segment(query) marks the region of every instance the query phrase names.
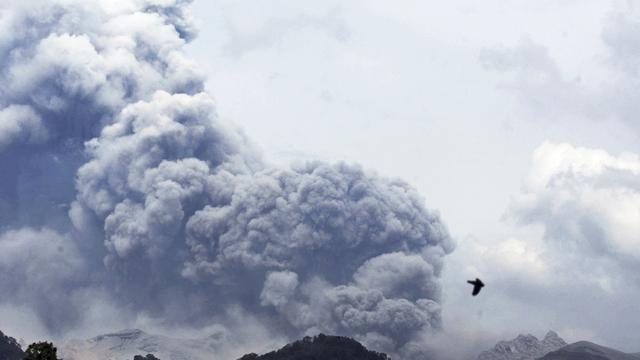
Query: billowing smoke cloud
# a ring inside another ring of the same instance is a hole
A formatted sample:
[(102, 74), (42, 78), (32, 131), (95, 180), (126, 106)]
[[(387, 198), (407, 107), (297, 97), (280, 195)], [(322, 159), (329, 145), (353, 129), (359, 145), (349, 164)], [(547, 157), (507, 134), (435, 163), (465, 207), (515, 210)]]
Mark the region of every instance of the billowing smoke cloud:
[(419, 334), (441, 327), (439, 279), (443, 258), (454, 246), (439, 218), (427, 210), (415, 190), (402, 181), (381, 178), (353, 165), (310, 163), (286, 169), (269, 168), (240, 130), (218, 118), (210, 95), (203, 92), (203, 80), (196, 67), (182, 55), (182, 46), (195, 35), (183, 0), (126, 0), (115, 2), (61, 0), (0, 7), (0, 157), (0, 285), (3, 303), (29, 304), (51, 331), (63, 332), (81, 324), (88, 292), (106, 294), (109, 302), (133, 316), (142, 314), (166, 324), (205, 326), (224, 319), (227, 308), (238, 307), (291, 336), (322, 331), (355, 336), (385, 350), (401, 348)]

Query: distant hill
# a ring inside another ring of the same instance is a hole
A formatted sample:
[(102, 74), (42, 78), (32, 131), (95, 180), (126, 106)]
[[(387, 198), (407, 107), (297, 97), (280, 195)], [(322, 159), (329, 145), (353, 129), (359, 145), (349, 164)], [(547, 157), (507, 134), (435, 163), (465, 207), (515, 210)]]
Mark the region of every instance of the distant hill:
[(477, 360), (531, 360), (536, 359), (550, 352), (561, 348), (568, 344), (553, 331), (549, 331), (541, 341), (531, 334), (517, 336), (515, 339), (507, 341), (501, 341), (496, 344), (493, 349), (484, 351), (478, 356)]
[(585, 341), (581, 341), (565, 346), (558, 350), (549, 353), (539, 359), (540, 360), (640, 360), (640, 355), (626, 353), (613, 349)]
[(20, 346), (15, 339), (11, 337), (6, 335), (0, 331), (0, 360), (22, 360), (26, 355), (22, 350)]
[(360, 343), (348, 337), (320, 335), (313, 337), (306, 337), (301, 340), (289, 344), (278, 350), (263, 355), (251, 354), (245, 355), (238, 360), (343, 360), (390, 360), (386, 354), (368, 350)]

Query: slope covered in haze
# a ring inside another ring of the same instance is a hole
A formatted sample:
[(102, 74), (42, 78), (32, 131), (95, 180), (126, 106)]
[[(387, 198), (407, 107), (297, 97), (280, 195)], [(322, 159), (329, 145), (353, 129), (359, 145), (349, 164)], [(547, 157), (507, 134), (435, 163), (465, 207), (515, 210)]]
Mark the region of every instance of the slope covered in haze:
[(250, 351), (267, 351), (276, 347), (286, 341), (276, 336), (267, 337), (254, 332), (240, 336), (234, 336), (220, 328), (213, 328), (204, 335), (195, 337), (177, 330), (172, 335), (162, 335), (150, 333), (137, 329), (129, 329), (101, 335), (88, 339), (78, 339), (70, 340), (57, 344), (60, 357), (66, 360), (115, 360), (132, 359), (135, 355), (145, 356), (149, 353), (161, 360), (221, 360), (234, 359)]
[(87, 340), (74, 340), (61, 344), (59, 352), (65, 360), (114, 360), (131, 359), (140, 354), (151, 354), (162, 360), (210, 360), (215, 353), (214, 349), (217, 344), (215, 336), (196, 340), (179, 339), (158, 335), (149, 334), (137, 329), (133, 329), (97, 336)]

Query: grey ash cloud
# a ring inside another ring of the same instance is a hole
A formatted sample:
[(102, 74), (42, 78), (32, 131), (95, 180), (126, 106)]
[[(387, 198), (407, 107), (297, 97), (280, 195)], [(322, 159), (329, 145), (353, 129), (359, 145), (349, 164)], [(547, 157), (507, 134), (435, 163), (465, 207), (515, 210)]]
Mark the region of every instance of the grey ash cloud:
[(16, 276), (0, 276), (3, 304), (27, 303), (51, 332), (63, 333), (81, 325), (90, 305), (80, 305), (91, 293), (132, 317), (146, 316), (163, 324), (202, 327), (217, 321), (224, 323), (228, 308), (241, 308), (245, 314), (279, 325), (277, 331), (290, 335), (326, 331), (355, 336), (385, 349), (398, 350), (419, 334), (440, 328), (440, 275), (444, 257), (455, 247), (438, 215), (426, 209), (420, 196), (406, 182), (382, 178), (355, 165), (314, 162), (288, 168), (271, 168), (241, 131), (218, 117), (212, 97), (203, 91), (203, 76), (182, 52), (183, 45), (195, 35), (186, 1), (129, 0), (116, 2), (58, 1), (2, 6), (0, 46), (0, 215), (0, 269)]

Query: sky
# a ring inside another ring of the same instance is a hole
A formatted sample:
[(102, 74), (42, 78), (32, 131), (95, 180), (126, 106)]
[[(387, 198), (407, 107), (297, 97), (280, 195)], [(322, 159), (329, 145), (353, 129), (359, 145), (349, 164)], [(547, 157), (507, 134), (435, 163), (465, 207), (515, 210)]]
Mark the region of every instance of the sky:
[[(311, 159), (356, 162), (383, 175), (402, 178), (417, 188), (429, 208), (438, 210), (457, 244), (456, 250), (446, 258), (443, 276), (443, 318), (452, 331), (486, 332), (507, 338), (527, 331), (541, 337), (550, 328), (568, 340), (586, 339), (637, 352), (639, 320), (635, 303), (639, 294), (638, 257), (631, 254), (638, 245), (636, 224), (640, 219), (637, 187), (638, 111), (634, 104), (638, 91), (639, 17), (632, 1), (539, 1), (487, 2), (379, 1), (324, 2), (196, 1), (193, 7), (199, 23), (199, 36), (186, 50), (209, 74), (206, 86), (215, 98), (220, 114), (241, 125), (273, 162), (282, 163)], [(469, 299), (466, 279), (478, 277), (488, 284), (480, 298)], [(572, 182), (557, 184), (555, 178), (574, 177)]]
[[(640, 93), (640, 9), (630, 1), (510, 2), (432, 1), (298, 1), (73, 0), (0, 2), (0, 330), (28, 341), (43, 338), (61, 341), (133, 327), (168, 335), (220, 336), (219, 353), (231, 358), (250, 351), (268, 350), (300, 336), (322, 332), (352, 336), (372, 348), (405, 359), (457, 359), (470, 357), (498, 341), (528, 332), (540, 337), (552, 329), (568, 341), (588, 340), (627, 351), (639, 351), (637, 301), (640, 291), (640, 152), (637, 97)], [(480, 277), (487, 287), (473, 298), (467, 280)]]

